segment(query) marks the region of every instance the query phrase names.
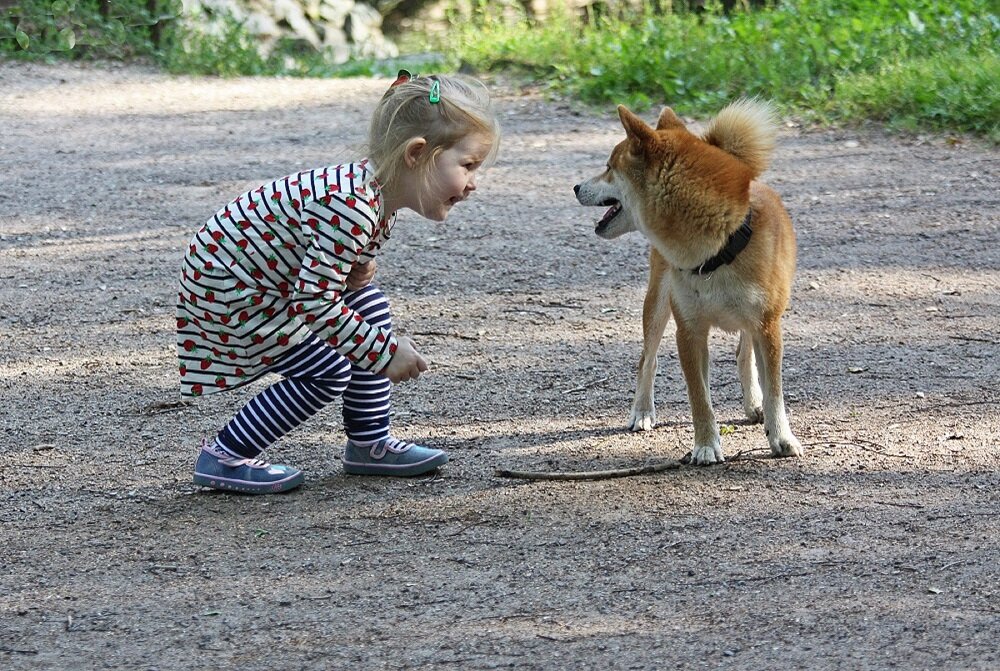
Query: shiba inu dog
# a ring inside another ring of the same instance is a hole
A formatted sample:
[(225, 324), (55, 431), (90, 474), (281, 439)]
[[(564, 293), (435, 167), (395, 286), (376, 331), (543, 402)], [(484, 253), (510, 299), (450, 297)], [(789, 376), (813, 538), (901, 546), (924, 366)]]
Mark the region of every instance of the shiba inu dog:
[(655, 130), (622, 105), (617, 109), (627, 137), (614, 148), (603, 173), (574, 187), (580, 204), (610, 207), (597, 224), (594, 232), (609, 240), (631, 231), (640, 231), (651, 243), (649, 280), (643, 308), (644, 343), (638, 371), (636, 393), (627, 426), (634, 431), (651, 430), (655, 423), (654, 382), (657, 350), (670, 315), (674, 314), (679, 358), (687, 386), (696, 437), (690, 460), (699, 465), (725, 461), (710, 396), (708, 334), (711, 327), (740, 332), (737, 361), (745, 414), (752, 423), (763, 422), (771, 451), (776, 456), (802, 456), (802, 447), (790, 429), (784, 405), (781, 372), (783, 352), (781, 317), (788, 304), (796, 259), (796, 243), (792, 223), (777, 193), (756, 179), (768, 166), (777, 131), (770, 106), (757, 101), (742, 99), (721, 110), (701, 137), (689, 131), (670, 107), (661, 112)]

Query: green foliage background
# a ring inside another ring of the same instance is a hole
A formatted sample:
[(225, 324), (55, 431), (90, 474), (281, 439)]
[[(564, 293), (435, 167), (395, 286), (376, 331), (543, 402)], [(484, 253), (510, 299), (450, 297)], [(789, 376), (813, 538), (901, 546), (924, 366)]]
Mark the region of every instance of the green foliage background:
[[(0, 12), (0, 56), (25, 59), (86, 58), (127, 59), (155, 53), (151, 28), (159, 20), (167, 21), (177, 15), (179, 0), (158, 0), (153, 10), (147, 0), (117, 0), (105, 3), (101, 0), (15, 0), (10, 6)], [(106, 16), (101, 13), (101, 4), (106, 4)]]
[[(639, 109), (668, 103), (685, 114), (709, 114), (738, 96), (757, 95), (773, 100), (787, 111), (829, 122), (880, 120), (896, 128), (973, 132), (1000, 143), (1000, 20), (996, 0), (957, 0), (945, 3), (928, 0), (784, 0), (767, 9), (727, 14), (710, 0), (702, 13), (658, 11), (653, 6), (670, 7), (668, 2), (651, 3), (641, 11), (592, 16), (586, 20), (562, 12), (539, 22), (512, 11), (510, 4), (481, 1), (471, 19), (454, 20), (447, 33), (407, 36), (403, 42), (412, 53), (431, 51), (440, 55), (435, 64), (440, 70), (470, 69), (479, 73), (505, 72), (598, 105), (622, 101)], [(150, 59), (172, 72), (224, 75), (272, 75), (329, 76), (389, 74), (407, 62), (406, 56), (391, 63), (359, 61), (336, 65), (321, 54), (310, 54), (283, 44), (266, 59), (255, 51), (253, 41), (240, 24), (231, 21), (220, 36), (186, 31), (177, 20), (180, 0), (114, 0), (102, 16), (100, 0), (19, 0), (0, 17), (0, 58), (52, 58)], [(156, 42), (152, 28), (159, 20), (163, 29)]]
[(625, 102), (639, 108), (666, 103), (691, 114), (711, 113), (735, 97), (759, 94), (792, 111), (804, 112), (824, 120), (876, 119), (903, 128), (927, 128), (976, 132), (1000, 142), (1000, 59), (996, 50), (1000, 35), (1000, 18), (995, 0), (958, 0), (946, 3), (927, 0), (891, 2), (884, 0), (787, 0), (770, 10), (726, 14), (710, 3), (708, 13), (658, 13), (649, 9), (633, 16), (596, 18), (584, 25), (564, 14), (538, 26), (522, 16), (515, 30), (484, 1), (474, 23), (459, 24), (441, 45), (453, 58), (461, 58), (476, 70), (517, 69), (592, 103)]

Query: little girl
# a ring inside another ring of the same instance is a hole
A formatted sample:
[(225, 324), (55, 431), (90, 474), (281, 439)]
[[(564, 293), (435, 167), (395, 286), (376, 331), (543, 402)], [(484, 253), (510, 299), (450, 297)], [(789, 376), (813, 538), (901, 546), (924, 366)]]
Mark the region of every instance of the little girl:
[(409, 338), (393, 336), (388, 301), (371, 281), (376, 271), (375, 256), (389, 240), (397, 211), (406, 207), (431, 220), (444, 221), (452, 207), (473, 193), (477, 169), (496, 155), (500, 130), (487, 91), (480, 83), (447, 76), (414, 77), (403, 70), (374, 110), (369, 130), (369, 158), (288, 175), (239, 196), (216, 213), (195, 235), (185, 255), (177, 308), (178, 349), (182, 394), (197, 396), (240, 387), (270, 372), (283, 377), (253, 397), (213, 440), (204, 440), (195, 467), (194, 482), (208, 487), (252, 493), (282, 492), (300, 486), (304, 477), (297, 468), (267, 463), (258, 457), (269, 446), (341, 395), (347, 440), (342, 467), (350, 474), (412, 476), (429, 472), (449, 461), (445, 452), (396, 439), (389, 432), (390, 384), (415, 379), (429, 367)]

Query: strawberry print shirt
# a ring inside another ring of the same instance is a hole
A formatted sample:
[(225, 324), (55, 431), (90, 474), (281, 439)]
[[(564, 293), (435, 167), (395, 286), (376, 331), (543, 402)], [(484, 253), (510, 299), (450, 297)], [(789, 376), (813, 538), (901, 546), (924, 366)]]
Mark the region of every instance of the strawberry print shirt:
[(198, 396), (240, 386), (256, 379), (286, 352), (313, 333), (356, 365), (377, 374), (387, 365), (397, 345), (389, 331), (372, 326), (345, 305), (342, 297), (352, 265), (370, 262), (389, 238), (395, 216), (384, 219), (380, 187), (367, 160), (291, 174), (243, 194), (221, 209), (194, 235), (184, 257), (177, 304), (177, 342), (182, 395)]

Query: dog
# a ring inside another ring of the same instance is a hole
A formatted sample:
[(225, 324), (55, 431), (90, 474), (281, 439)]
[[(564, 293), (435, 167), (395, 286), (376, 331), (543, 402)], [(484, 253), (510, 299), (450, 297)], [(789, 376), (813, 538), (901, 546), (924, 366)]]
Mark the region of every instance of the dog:
[(783, 344), (781, 318), (789, 302), (797, 252), (793, 224), (778, 194), (756, 178), (767, 168), (778, 131), (769, 104), (742, 98), (719, 112), (701, 136), (692, 133), (670, 107), (664, 108), (654, 129), (622, 105), (617, 110), (627, 137), (613, 148), (604, 172), (573, 187), (580, 205), (611, 207), (596, 224), (595, 233), (609, 240), (639, 230), (651, 243), (649, 279), (643, 307), (643, 345), (634, 400), (627, 426), (634, 431), (648, 431), (655, 425), (654, 386), (657, 350), (671, 313), (675, 318), (678, 354), (687, 388), (695, 435), (690, 462), (703, 465), (724, 462), (719, 430), (710, 399), (708, 334), (711, 327), (740, 333), (737, 362), (745, 415), (751, 423), (763, 423), (772, 454), (779, 457), (802, 456), (802, 446), (789, 428), (782, 387)]

